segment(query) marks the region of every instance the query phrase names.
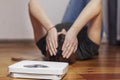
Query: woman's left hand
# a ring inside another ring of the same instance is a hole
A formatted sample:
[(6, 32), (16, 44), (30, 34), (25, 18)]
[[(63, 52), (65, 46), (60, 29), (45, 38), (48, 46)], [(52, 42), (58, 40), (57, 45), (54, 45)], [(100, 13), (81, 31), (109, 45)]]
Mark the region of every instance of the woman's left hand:
[(77, 34), (76, 36), (75, 31), (71, 30), (70, 30), (66, 33), (65, 40), (62, 47), (63, 53), (62, 54), (64, 58), (68, 58), (72, 55), (71, 54), (76, 52), (78, 45)]

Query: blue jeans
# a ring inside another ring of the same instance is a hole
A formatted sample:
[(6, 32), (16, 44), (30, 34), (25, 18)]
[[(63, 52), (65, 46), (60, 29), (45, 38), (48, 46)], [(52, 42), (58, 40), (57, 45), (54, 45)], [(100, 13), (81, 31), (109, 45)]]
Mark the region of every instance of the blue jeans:
[(87, 4), (90, 0), (70, 0), (69, 4), (66, 11), (64, 16), (62, 22), (69, 22), (74, 23), (74, 22), (79, 15), (83, 9)]

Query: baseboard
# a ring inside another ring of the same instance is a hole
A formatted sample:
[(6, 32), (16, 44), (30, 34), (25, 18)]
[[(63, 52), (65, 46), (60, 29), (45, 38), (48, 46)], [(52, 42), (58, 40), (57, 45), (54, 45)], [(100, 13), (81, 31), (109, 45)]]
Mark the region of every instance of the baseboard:
[(0, 40), (0, 44), (5, 43), (34, 43), (34, 40), (32, 39), (16, 39), (10, 40), (12, 39), (8, 40), (10, 39), (6, 39), (4, 40)]

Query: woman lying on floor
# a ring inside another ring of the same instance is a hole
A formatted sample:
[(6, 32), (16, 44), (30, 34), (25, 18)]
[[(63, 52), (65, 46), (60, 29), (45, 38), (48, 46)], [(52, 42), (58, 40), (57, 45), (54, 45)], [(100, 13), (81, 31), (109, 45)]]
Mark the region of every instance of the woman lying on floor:
[[(62, 47), (62, 57), (68, 59), (73, 54), (77, 54), (76, 59), (81, 60), (89, 59), (91, 58), (98, 53), (99, 45), (100, 47), (101, 37), (101, 25), (102, 7), (102, 0), (89, 0), (87, 4), (88, 5), (85, 5), (83, 10), (79, 13), (79, 15), (74, 22), (65, 22), (60, 24), (54, 25), (52, 23), (47, 16), (44, 11), (41, 7), (36, 0), (30, 0), (29, 5), (29, 9), (30, 17), (32, 24), (34, 32), (35, 41), (37, 45), (45, 56), (48, 50), (51, 56), (55, 56), (57, 52), (57, 47), (59, 46), (57, 40), (58, 38), (56, 37), (60, 34), (64, 34), (65, 35), (65, 39), (63, 44)], [(79, 1), (83, 2), (87, 0), (77, 0), (75, 1)], [(86, 26), (86, 25), (89, 21), (89, 25)], [(74, 13), (76, 13), (75, 11)]]

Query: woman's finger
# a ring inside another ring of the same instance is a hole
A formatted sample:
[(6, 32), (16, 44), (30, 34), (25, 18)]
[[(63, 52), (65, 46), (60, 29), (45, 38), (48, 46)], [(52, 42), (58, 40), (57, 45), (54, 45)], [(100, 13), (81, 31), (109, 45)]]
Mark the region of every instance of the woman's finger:
[(46, 44), (46, 51), (48, 51), (48, 46)]
[(67, 47), (69, 46), (69, 39), (68, 41), (65, 37), (65, 40), (63, 44), (62, 49), (63, 50)]
[(57, 35), (54, 41), (55, 45), (54, 50), (55, 48), (55, 54), (57, 51), (58, 44), (57, 39)]
[(52, 55), (54, 55), (55, 54), (54, 47), (53, 48), (54, 42), (53, 41), (49, 41), (50, 49)]
[(76, 38), (76, 40), (74, 50), (74, 54), (76, 52), (78, 47), (78, 42)]
[(76, 45), (73, 52), (74, 54), (77, 50), (77, 45)]
[(52, 40), (52, 47), (51, 47), (54, 55), (56, 55), (56, 51), (57, 53), (56, 48), (55, 40)]
[(65, 54), (67, 54), (66, 57), (68, 59), (70, 57), (74, 50), (74, 47), (72, 46), (69, 51), (69, 52)]
[(63, 50), (62, 56), (63, 55), (64, 58), (66, 56), (66, 52), (67, 52), (70, 46), (69, 47), (69, 42), (65, 44), (64, 45), (62, 50)]
[(70, 51), (71, 47), (69, 45), (68, 49), (67, 47), (64, 53), (64, 56), (62, 57), (67, 58), (67, 56)]
[(48, 39), (46, 41), (48, 50), (51, 56), (52, 56), (50, 49), (50, 47)]
[(66, 49), (65, 47), (62, 54), (64, 59), (66, 56), (66, 54), (68, 50), (67, 46)]

